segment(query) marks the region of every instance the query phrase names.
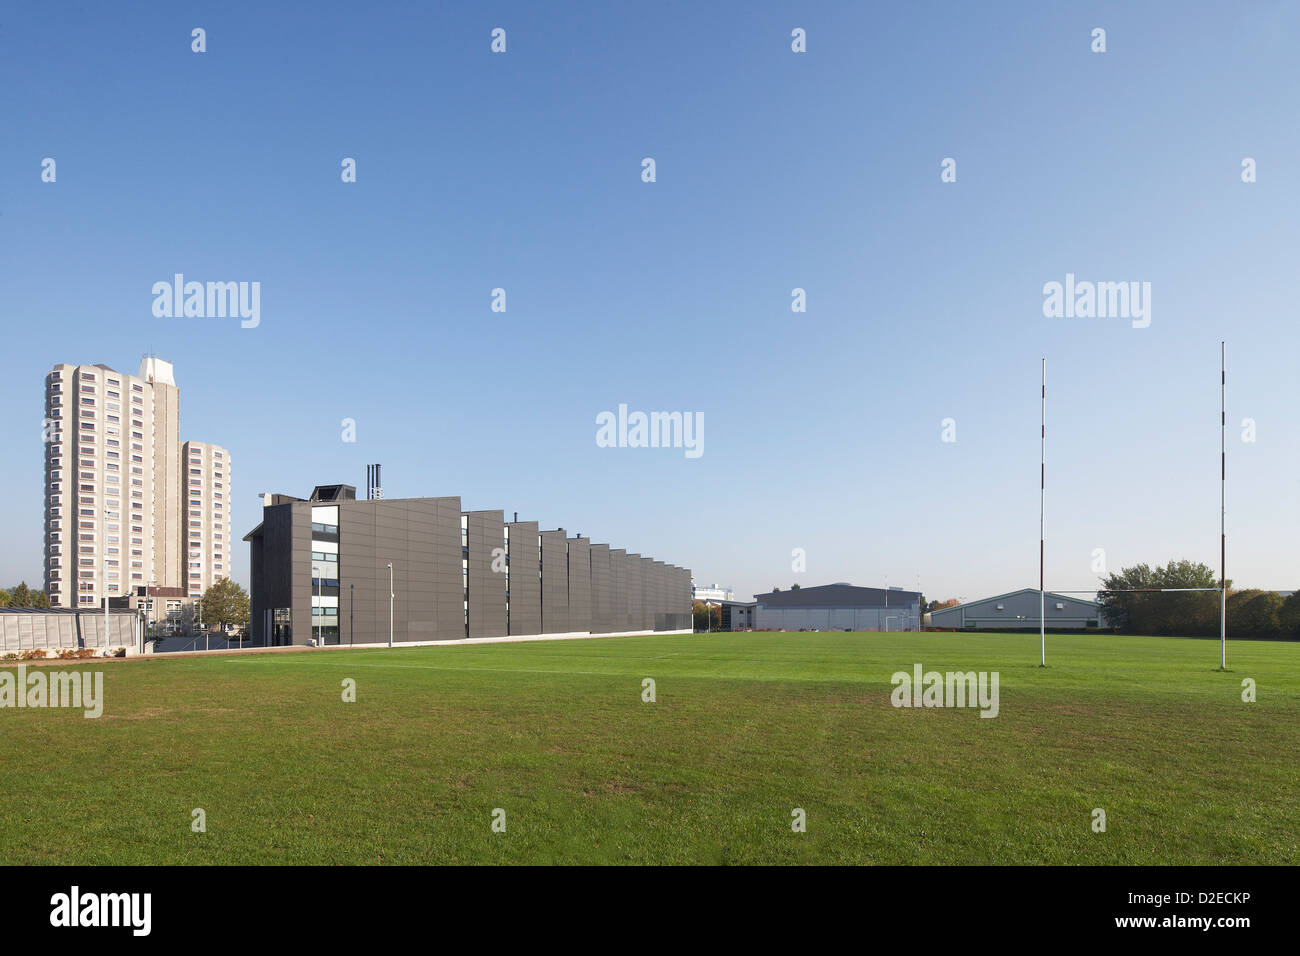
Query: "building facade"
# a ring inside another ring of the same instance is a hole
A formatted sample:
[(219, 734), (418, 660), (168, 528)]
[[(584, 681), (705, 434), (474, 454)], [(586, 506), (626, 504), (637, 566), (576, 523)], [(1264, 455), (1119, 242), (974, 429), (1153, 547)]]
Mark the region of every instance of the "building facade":
[(1026, 588), (1020, 590), (931, 612), (929, 625), (936, 628), (1009, 630), (1022, 628), (1038, 630), (1041, 622), (1048, 628), (1082, 629), (1102, 627), (1102, 608), (1098, 602), (1047, 592), (1040, 612), (1040, 593), (1038, 589)]
[[(105, 365), (55, 365), (45, 379), (45, 553), (44, 586), (53, 607), (72, 608), (101, 606), (104, 598), (125, 598), (145, 586), (190, 589), (191, 560), (200, 560), (201, 581), (228, 575), (229, 561), (213, 562), (211, 548), (199, 559), (187, 559), (187, 488), (182, 472), (185, 449), (179, 438), (179, 393), (170, 363), (146, 355), (136, 375), (123, 374)], [(228, 510), (229, 480), (222, 478), (223, 511)]]
[(220, 579), (230, 576), (231, 541), (230, 504), (231, 465), (229, 451), (223, 446), (190, 441), (183, 443), (181, 457), (183, 475), (181, 483), (185, 515), (180, 533), (185, 565), (183, 586), (189, 599), (199, 598), (206, 589)]
[(693, 600), (698, 601), (710, 601), (717, 602), (734, 600), (733, 589), (716, 584), (704, 586), (697, 586), (693, 588)]
[(391, 633), (394, 644), (514, 636), (691, 631), (690, 571), (567, 534), (563, 529), (539, 530), (537, 522), (505, 521), (503, 511), (462, 511), (459, 497), (358, 500), (351, 485), (318, 486), (307, 500), (283, 495), (264, 495), (263, 521), (243, 539), (250, 545), (252, 639), (258, 644), (386, 644)]
[(741, 602), (726, 600), (717, 603), (720, 609), (719, 619), (721, 631), (746, 631), (754, 629), (756, 602)]
[(919, 593), (898, 588), (884, 589), (852, 586), (845, 582), (755, 595), (753, 625), (756, 630), (916, 631), (920, 628)]

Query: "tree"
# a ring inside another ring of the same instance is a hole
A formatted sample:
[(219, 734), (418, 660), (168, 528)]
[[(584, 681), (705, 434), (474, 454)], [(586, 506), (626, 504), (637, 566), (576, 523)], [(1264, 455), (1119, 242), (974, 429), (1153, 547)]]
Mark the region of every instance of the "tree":
[[(1122, 593), (1102, 593), (1100, 601), (1107, 624), (1121, 631), (1132, 632), (1135, 626), (1134, 618), (1138, 599), (1145, 595)], [(1123, 569), (1106, 577), (1102, 583), (1107, 592), (1124, 591), (1140, 588), (1149, 588), (1155, 586), (1153, 573), (1148, 565), (1142, 564)]]
[(9, 592), (6, 590), (0, 590), (0, 607), (7, 607), (11, 606), (11, 598)]
[(229, 578), (222, 578), (208, 588), (202, 596), (201, 619), (208, 627), (214, 624), (241, 627), (248, 625), (250, 618), (250, 608), (249, 597), (242, 587)]
[(791, 590), (797, 590), (802, 586), (797, 583), (791, 585)]
[(694, 627), (696, 631), (721, 630), (721, 606), (711, 602), (711, 606), (706, 605), (706, 602), (694, 601), (693, 605)]
[(950, 598), (943, 601), (934, 600), (926, 603), (922, 595), (921, 603), (922, 611), (928, 613), (956, 606), (961, 602), (955, 598)]
[(10, 596), (11, 602), (10, 606), (21, 608), (26, 608), (36, 606), (32, 603), (33, 596), (31, 591), (24, 580), (18, 586), (12, 589)]
[[(1100, 599), (1107, 625), (1125, 632), (1157, 635), (1176, 634), (1187, 636), (1218, 634), (1220, 596), (1212, 592), (1192, 593), (1102, 593)], [(1203, 563), (1179, 560), (1153, 568), (1146, 564), (1139, 564), (1110, 575), (1103, 580), (1103, 588), (1109, 591), (1166, 588), (1218, 588), (1219, 582), (1214, 571)]]
[(1284, 605), (1284, 600), (1277, 592), (1246, 589), (1229, 595), (1227, 601), (1227, 612), (1231, 633), (1235, 636), (1263, 639), (1275, 639), (1281, 636), (1280, 612)]
[(1300, 638), (1300, 588), (1291, 593), (1285, 600), (1282, 607), (1279, 611), (1279, 622), (1282, 638)]

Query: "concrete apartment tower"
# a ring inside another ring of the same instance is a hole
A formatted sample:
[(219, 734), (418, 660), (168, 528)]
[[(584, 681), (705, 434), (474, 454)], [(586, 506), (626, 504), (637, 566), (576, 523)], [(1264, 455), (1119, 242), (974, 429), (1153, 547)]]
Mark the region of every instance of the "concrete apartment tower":
[(231, 551), (229, 494), (231, 471), (229, 453), (226, 448), (212, 444), (190, 441), (183, 444), (181, 453), (182, 491), (186, 505), (179, 538), (185, 557), (185, 585), (187, 597), (195, 598), (216, 581), (229, 576)]
[[(123, 374), (105, 365), (57, 364), (46, 377), (45, 456), (45, 588), (54, 607), (101, 607), (104, 596), (122, 598), (149, 586), (189, 589), (187, 547), (188, 516), (182, 476), (184, 448), (179, 438), (179, 396), (171, 363), (146, 355), (136, 375)], [(204, 547), (199, 582), (214, 581), (213, 549)], [(211, 493), (221, 491), (224, 515), (229, 497), (228, 467), (222, 470), (221, 489), (211, 487), (204, 502), (215, 505)], [(222, 556), (226, 555), (228, 530), (222, 529)], [(228, 574), (229, 562), (223, 558), (220, 577)], [(217, 509), (199, 506), (209, 515)]]
[[(160, 587), (184, 587), (180, 538), (182, 501), (180, 483), (179, 392), (174, 380), (172, 364), (152, 356), (144, 356), (137, 377), (141, 382), (146, 405), (152, 400), (154, 408), (154, 428), (145, 452), (153, 468), (145, 467), (146, 483), (152, 486), (152, 536), (145, 538), (146, 566), (151, 553), (154, 573), (153, 580), (146, 574), (142, 580), (133, 576), (139, 569), (132, 568), (132, 578), (126, 583), (133, 587), (154, 584)], [(136, 444), (135, 433), (139, 429), (133, 429), (132, 444)], [(134, 382), (131, 393), (137, 394)]]

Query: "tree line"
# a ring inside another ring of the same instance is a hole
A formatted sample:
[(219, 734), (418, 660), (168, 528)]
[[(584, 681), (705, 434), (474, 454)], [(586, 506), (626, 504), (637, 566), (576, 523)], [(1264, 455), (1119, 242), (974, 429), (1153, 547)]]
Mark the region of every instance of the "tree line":
[[(1159, 635), (1216, 636), (1220, 633), (1221, 596), (1217, 590), (1186, 593), (1101, 593), (1099, 600), (1104, 609), (1106, 624), (1123, 633)], [(1286, 597), (1276, 592), (1257, 589), (1234, 589), (1228, 579), (1226, 607), (1228, 633), (1233, 636), (1260, 639), (1300, 639), (1300, 589)], [(1219, 579), (1215, 572), (1203, 563), (1177, 559), (1163, 566), (1136, 565), (1106, 576), (1102, 584), (1103, 589), (1219, 588)]]
[(24, 580), (18, 586), (0, 590), (0, 607), (29, 608), (50, 608), (49, 596), (43, 591), (30, 589)]
[[(199, 604), (202, 621), (207, 625), (217, 625), (243, 627), (248, 625), (250, 614), (249, 595), (239, 584), (228, 578), (222, 578), (209, 587), (203, 594)], [(44, 591), (32, 589), (23, 581), (17, 586), (0, 590), (0, 607), (44, 609), (51, 607), (48, 595)], [(186, 607), (191, 620), (194, 613), (194, 607)], [(82, 608), (90, 611), (94, 608)]]

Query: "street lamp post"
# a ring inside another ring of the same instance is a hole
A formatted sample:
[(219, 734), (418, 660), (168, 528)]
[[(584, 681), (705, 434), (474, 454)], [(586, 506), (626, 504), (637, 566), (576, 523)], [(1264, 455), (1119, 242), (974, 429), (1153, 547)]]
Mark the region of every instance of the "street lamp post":
[(312, 566), (313, 573), (317, 579), (317, 599), (316, 606), (317, 632), (317, 646), (323, 646), (323, 623), (322, 580), (322, 568), (314, 563)]
[(393, 588), (393, 564), (389, 561), (387, 565), (389, 571), (390, 583), (390, 600), (389, 631), (388, 646), (393, 648), (393, 632), (394, 602), (395, 594)]
[(109, 644), (109, 630), (110, 616), (108, 586), (108, 574), (107, 541), (108, 519), (110, 512), (106, 506), (103, 510), (103, 538), (104, 546), (103, 569), (104, 611), (104, 647), (107, 651)]

